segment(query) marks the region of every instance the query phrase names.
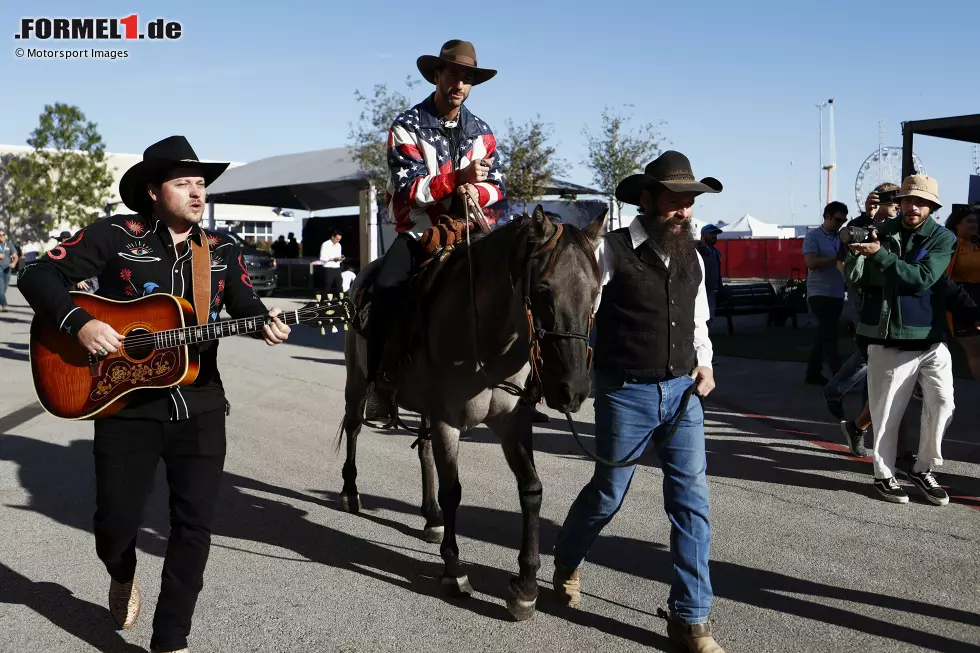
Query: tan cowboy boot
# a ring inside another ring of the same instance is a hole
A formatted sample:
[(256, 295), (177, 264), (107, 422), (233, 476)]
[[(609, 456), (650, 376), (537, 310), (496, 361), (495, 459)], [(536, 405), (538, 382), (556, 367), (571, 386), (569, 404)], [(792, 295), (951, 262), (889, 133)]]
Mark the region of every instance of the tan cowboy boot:
[(662, 610), (658, 610), (658, 615), (667, 620), (667, 635), (671, 641), (681, 645), (690, 653), (724, 653), (723, 649), (717, 644), (712, 635), (710, 623), (689, 625), (682, 622), (675, 616), (669, 616)]
[(110, 584), (108, 602), (110, 613), (120, 628), (125, 629), (131, 629), (136, 622), (140, 613), (141, 601), (139, 589), (134, 580), (127, 583), (119, 583), (112, 579)]
[(581, 572), (579, 568), (572, 570), (568, 570), (556, 564), (553, 576), (553, 584), (555, 592), (561, 605), (576, 609), (581, 607)]

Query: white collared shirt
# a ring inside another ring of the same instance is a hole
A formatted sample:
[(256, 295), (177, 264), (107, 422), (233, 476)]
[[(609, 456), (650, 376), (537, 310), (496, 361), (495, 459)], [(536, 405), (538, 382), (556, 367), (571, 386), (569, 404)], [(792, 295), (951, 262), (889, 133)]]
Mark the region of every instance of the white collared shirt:
[(320, 260), (325, 268), (340, 268), (342, 262), (338, 261), (332, 261), (331, 259), (342, 256), (342, 248), (340, 243), (334, 243), (330, 238), (322, 244), (320, 252)]
[[(693, 345), (696, 353), (696, 366), (712, 368), (713, 351), (707, 324), (710, 315), (704, 278), (705, 274), (704, 264), (701, 256), (695, 255), (701, 270), (701, 280), (695, 300)], [(594, 311), (597, 312), (602, 298), (602, 288), (612, 279), (614, 267), (612, 248), (608, 247), (603, 237), (596, 248), (596, 255), (600, 270), (600, 291), (594, 306)], [(629, 233), (634, 250), (642, 246), (650, 237), (637, 217), (629, 225)], [(671, 259), (658, 247), (651, 242), (654, 250), (668, 268)]]

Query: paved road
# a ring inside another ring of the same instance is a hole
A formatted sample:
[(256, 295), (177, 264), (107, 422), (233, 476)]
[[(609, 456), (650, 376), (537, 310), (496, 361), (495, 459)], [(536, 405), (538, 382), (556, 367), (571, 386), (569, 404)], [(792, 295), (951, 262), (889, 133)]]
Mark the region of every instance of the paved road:
[[(341, 460), (332, 449), (342, 409), (343, 370), (338, 339), (303, 328), (290, 344), (273, 349), (247, 338), (222, 342), (220, 360), (233, 411), (229, 420), (229, 452), (212, 553), (192, 635), (192, 651), (611, 651), (670, 650), (655, 610), (665, 605), (670, 567), (668, 525), (662, 510), (661, 474), (653, 457), (640, 466), (624, 507), (593, 551), (585, 576), (585, 609), (567, 616), (546, 601), (553, 561), (544, 554), (539, 614), (529, 622), (513, 623), (504, 607), (505, 583), (517, 567), (519, 511), (515, 484), (489, 431), (477, 430), (461, 446), (463, 498), (460, 547), (477, 595), (465, 601), (441, 597), (437, 581), (442, 566), (437, 547), (420, 541), (419, 471), (409, 435), (364, 431), (359, 453), (363, 514), (355, 517), (338, 510)], [(719, 392), (708, 404), (708, 447), (714, 542), (712, 552), (716, 634), (730, 652), (980, 651), (980, 512), (978, 466), (976, 384), (964, 383), (957, 390), (962, 407), (944, 477), (963, 498), (942, 509), (915, 499), (907, 506), (888, 505), (870, 496), (870, 465), (843, 457), (835, 448), (837, 433), (819, 405), (817, 390), (801, 386), (802, 366), (725, 358), (718, 366)], [(167, 530), (165, 490), (160, 477), (139, 540), (139, 570), (147, 611), (134, 631), (114, 632), (104, 602), (108, 580), (94, 553), (90, 527), (93, 499), (90, 424), (57, 421), (36, 409), (26, 351), (31, 312), (12, 289), (13, 310), (0, 316), (0, 566), (0, 652), (143, 651), (148, 642)], [(546, 555), (569, 505), (592, 471), (558, 421), (537, 430), (538, 463), (545, 487), (541, 534)], [(591, 433), (592, 404), (576, 416), (584, 433)]]

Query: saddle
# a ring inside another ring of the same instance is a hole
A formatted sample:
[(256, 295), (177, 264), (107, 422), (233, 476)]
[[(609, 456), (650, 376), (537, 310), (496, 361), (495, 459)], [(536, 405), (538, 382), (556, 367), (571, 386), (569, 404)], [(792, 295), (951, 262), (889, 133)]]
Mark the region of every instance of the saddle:
[[(490, 224), (480, 208), (461, 196), (454, 199), (449, 213), (466, 215), (464, 219), (458, 219), (446, 214), (441, 215), (432, 220), (432, 226), (425, 230), (420, 239), (421, 258), (409, 279), (408, 287), (411, 297), (409, 322), (411, 326), (409, 333), (410, 342), (415, 339), (422, 313), (419, 308), (425, 298), (435, 287), (445, 261), (459, 243), (465, 242), (468, 222), (470, 235), (490, 233)], [(351, 328), (361, 335), (368, 334), (370, 310), (374, 284), (383, 264), (383, 258), (371, 263), (363, 272), (363, 280), (353, 288)]]

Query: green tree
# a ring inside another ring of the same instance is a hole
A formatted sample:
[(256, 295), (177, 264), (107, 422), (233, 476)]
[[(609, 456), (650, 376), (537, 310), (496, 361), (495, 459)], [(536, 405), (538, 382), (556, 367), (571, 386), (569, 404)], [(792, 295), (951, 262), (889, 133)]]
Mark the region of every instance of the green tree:
[[(586, 128), (583, 132), (587, 140), (588, 154), (585, 164), (593, 172), (593, 184), (612, 200), (615, 195), (615, 188), (624, 178), (643, 169), (644, 165), (660, 154), (664, 140), (654, 125), (648, 123), (634, 130), (629, 127), (631, 116), (620, 114), (606, 107), (601, 116), (601, 127), (598, 134), (593, 134)], [(617, 202), (621, 211), (623, 203)]]
[(546, 187), (556, 176), (564, 174), (568, 166), (565, 161), (555, 156), (556, 148), (549, 143), (551, 136), (551, 129), (543, 123), (539, 116), (521, 125), (516, 125), (511, 121), (507, 120), (507, 134), (498, 145), (498, 150), (503, 158), (502, 162), (506, 178), (507, 199), (513, 202), (522, 202), (526, 213), (527, 205), (543, 195)]
[(94, 123), (88, 120), (78, 107), (57, 103), (45, 106), (38, 125), (27, 142), (34, 150), (23, 156), (11, 157), (5, 164), (6, 179), (4, 192), (5, 208), (11, 228), (19, 242), (46, 241), (53, 229), (64, 222), (76, 228), (90, 224), (102, 215), (113, 184), (113, 176), (107, 164), (104, 145)]
[(351, 143), (353, 159), (374, 183), (380, 199), (384, 194), (388, 182), (387, 141), (390, 128), (397, 116), (410, 108), (413, 104), (407, 93), (420, 83), (407, 75), (405, 82), (406, 93), (390, 89), (386, 83), (375, 85), (369, 96), (355, 89), (355, 98), (362, 107), (358, 122), (350, 125), (349, 138)]

